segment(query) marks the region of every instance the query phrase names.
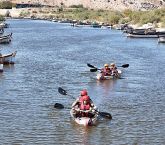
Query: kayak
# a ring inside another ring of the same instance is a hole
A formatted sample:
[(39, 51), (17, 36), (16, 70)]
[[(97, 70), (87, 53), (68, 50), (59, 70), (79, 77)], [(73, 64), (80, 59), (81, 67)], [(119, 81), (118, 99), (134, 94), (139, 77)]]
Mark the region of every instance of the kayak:
[[(75, 111), (75, 108), (72, 108), (70, 111), (71, 116), (72, 118), (77, 124), (87, 126), (91, 126), (96, 124), (98, 119), (98, 115), (99, 116), (97, 112), (91, 112), (89, 116), (91, 117), (80, 117), (76, 112), (78, 111)], [(80, 111), (85, 112), (83, 110)]]
[(97, 80), (103, 80), (116, 79), (121, 77), (121, 75), (122, 71), (118, 69), (117, 68), (118, 73), (117, 77), (116, 75), (104, 76), (103, 77), (102, 73), (98, 73), (96, 76)]

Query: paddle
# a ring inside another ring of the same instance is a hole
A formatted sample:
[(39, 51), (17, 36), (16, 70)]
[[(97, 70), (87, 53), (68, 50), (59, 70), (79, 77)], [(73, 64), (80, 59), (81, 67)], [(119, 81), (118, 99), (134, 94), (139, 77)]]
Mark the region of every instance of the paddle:
[[(95, 110), (100, 116), (110, 119), (112, 119), (112, 118), (111, 114), (106, 112), (102, 112)], [(67, 91), (63, 89), (60, 87), (59, 86), (58, 91), (59, 93), (63, 95), (67, 95), (70, 96), (75, 99), (73, 96), (67, 94)], [(61, 104), (57, 103), (54, 105), (54, 107), (59, 109), (63, 109), (65, 107)]]
[[(100, 112), (96, 110), (95, 110), (100, 116), (105, 117), (109, 119), (113, 119), (112, 118), (111, 114), (110, 114), (106, 112)], [(59, 103), (55, 103), (54, 108), (58, 109), (62, 109), (66, 108), (67, 109), (72, 109), (68, 107), (66, 107), (68, 108), (64, 107), (65, 106)]]
[(59, 109), (64, 109), (64, 106), (63, 105), (59, 103), (55, 103), (54, 108)]
[(87, 62), (87, 66), (92, 68), (96, 68), (96, 67), (88, 63)]
[[(92, 65), (87, 63), (87, 66), (93, 68), (89, 70), (91, 71), (89, 72), (95, 72), (102, 69), (97, 68), (96, 67)], [(124, 64), (121, 66), (116, 66), (119, 67), (128, 68), (129, 66), (129, 64)]]
[[(98, 68), (88, 63), (87, 62), (87, 66), (93, 68), (93, 69), (102, 70)], [(129, 64), (124, 64), (120, 66), (116, 66), (119, 67), (128, 68), (129, 66)]]
[(99, 70), (96, 68), (92, 68), (94, 69), (90, 69), (90, 72), (97, 72)]
[(124, 64), (121, 66), (116, 66), (119, 67), (128, 68), (129, 66), (129, 64)]

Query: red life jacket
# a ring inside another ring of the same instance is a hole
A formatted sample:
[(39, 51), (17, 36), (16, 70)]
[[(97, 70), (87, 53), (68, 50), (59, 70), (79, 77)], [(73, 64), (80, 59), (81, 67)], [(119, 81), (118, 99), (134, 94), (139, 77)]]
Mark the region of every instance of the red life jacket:
[(104, 76), (110, 76), (111, 74), (111, 69), (109, 68), (105, 69), (107, 68), (103, 68), (102, 71), (101, 71)]
[[(80, 110), (85, 110), (83, 111), (88, 110), (90, 110), (91, 105), (90, 104), (90, 100), (86, 100), (87, 102), (87, 104), (84, 104), (85, 99), (84, 101), (83, 97), (80, 97), (79, 100), (80, 104), (79, 105)], [(88, 113), (86, 112), (81, 112), (79, 115), (82, 117), (88, 117)]]
[(89, 110), (90, 108), (90, 104), (89, 103), (85, 105), (86, 104), (81, 103), (80, 108), (80, 110)]
[(90, 108), (90, 102), (89, 101), (91, 100), (86, 100), (87, 102), (87, 104), (84, 104), (85, 99), (84, 101), (82, 96), (81, 98), (80, 96), (79, 100), (80, 104), (79, 105), (80, 110), (89, 110)]

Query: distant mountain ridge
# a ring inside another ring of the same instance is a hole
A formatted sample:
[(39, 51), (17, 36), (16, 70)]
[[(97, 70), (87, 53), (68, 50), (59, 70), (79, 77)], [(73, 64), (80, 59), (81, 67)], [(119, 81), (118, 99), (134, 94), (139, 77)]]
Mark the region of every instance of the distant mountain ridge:
[(38, 4), (52, 6), (59, 6), (68, 7), (74, 5), (83, 5), (83, 7), (92, 9), (117, 10), (131, 9), (134, 10), (149, 10), (157, 8), (165, 8), (165, 0), (12, 0), (13, 3), (26, 4)]

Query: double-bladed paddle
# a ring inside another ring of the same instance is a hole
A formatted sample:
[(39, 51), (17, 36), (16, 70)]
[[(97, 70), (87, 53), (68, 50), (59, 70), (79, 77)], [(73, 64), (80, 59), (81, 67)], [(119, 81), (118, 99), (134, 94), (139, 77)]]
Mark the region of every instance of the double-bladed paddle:
[[(111, 114), (106, 112), (102, 112), (95, 110), (99, 115), (103, 117), (108, 119), (112, 119), (112, 118)], [(59, 86), (58, 91), (59, 93), (63, 95), (67, 95), (70, 96), (75, 99), (73, 96), (69, 95), (68, 95), (67, 91), (60, 87)], [(54, 106), (54, 108), (61, 109), (65, 108), (62, 104), (56, 103)]]
[[(95, 111), (101, 116), (109, 119), (113, 119), (112, 118), (111, 114), (110, 114), (106, 112), (100, 112), (96, 110)], [(66, 108), (67, 109), (72, 109), (68, 107), (63, 107), (65, 106), (59, 103), (55, 103), (54, 108), (58, 109), (62, 109)]]
[[(87, 62), (87, 66), (93, 69), (90, 69), (91, 72), (95, 72), (99, 70), (101, 70), (101, 69), (94, 66), (88, 63)], [(119, 67), (128, 68), (129, 66), (129, 64), (124, 64), (121, 66), (116, 66)]]

